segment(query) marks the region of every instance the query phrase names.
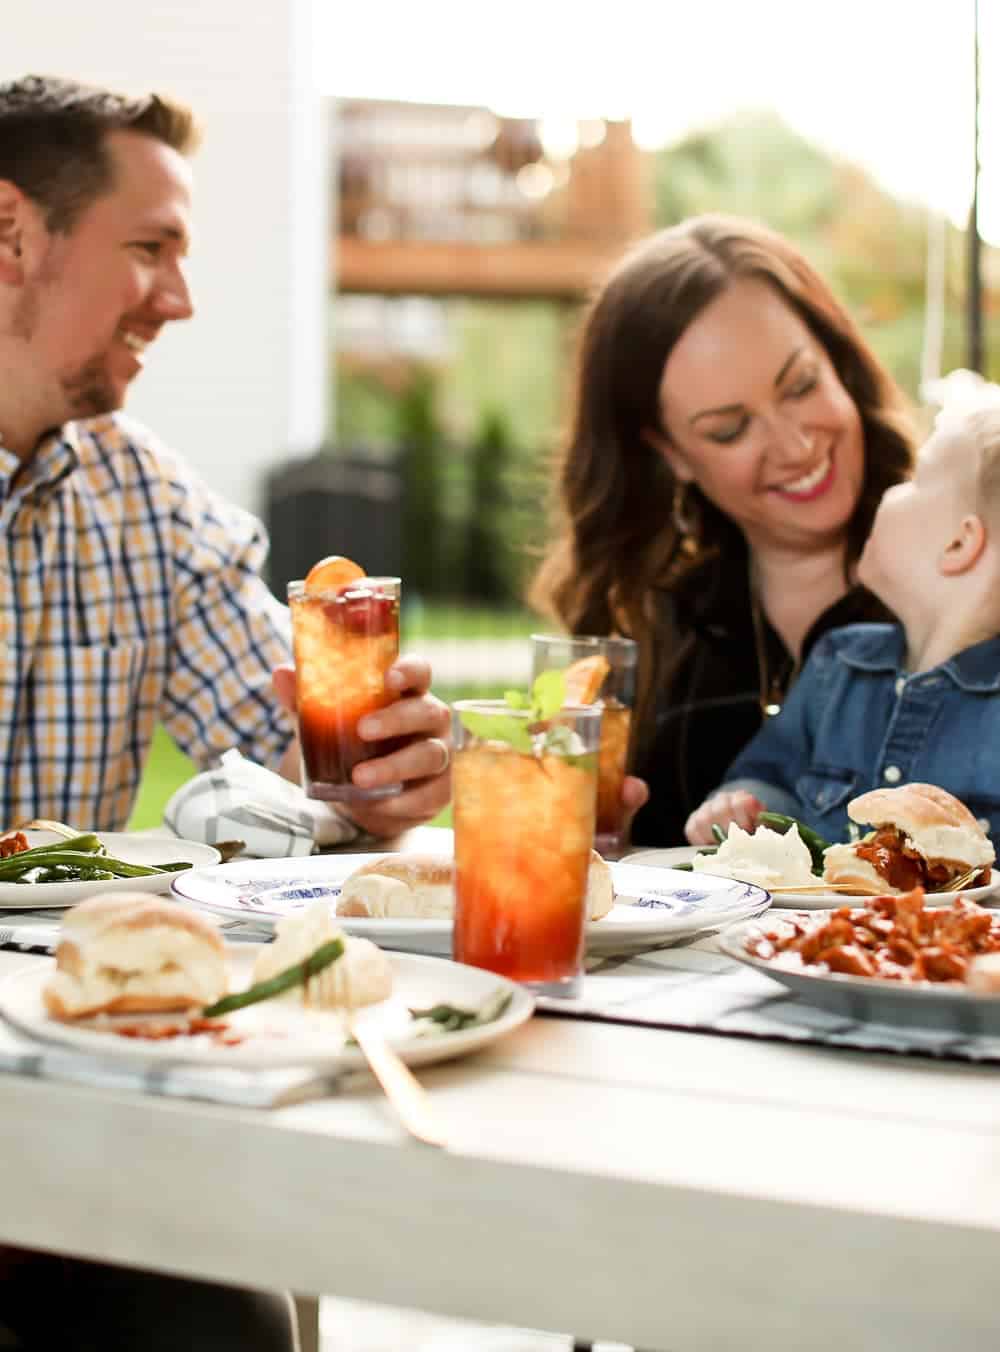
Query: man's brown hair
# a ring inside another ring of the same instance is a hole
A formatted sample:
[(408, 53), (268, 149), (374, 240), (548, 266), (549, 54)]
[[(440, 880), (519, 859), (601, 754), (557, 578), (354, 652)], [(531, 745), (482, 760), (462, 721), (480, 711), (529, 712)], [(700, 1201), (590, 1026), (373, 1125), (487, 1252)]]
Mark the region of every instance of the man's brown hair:
[(190, 109), (154, 94), (134, 98), (60, 78), (32, 75), (0, 85), (0, 179), (12, 182), (44, 211), (48, 230), (67, 232), (91, 202), (114, 187), (113, 163), (104, 140), (110, 131), (129, 130), (152, 136), (182, 154), (189, 154), (197, 146), (198, 130)]

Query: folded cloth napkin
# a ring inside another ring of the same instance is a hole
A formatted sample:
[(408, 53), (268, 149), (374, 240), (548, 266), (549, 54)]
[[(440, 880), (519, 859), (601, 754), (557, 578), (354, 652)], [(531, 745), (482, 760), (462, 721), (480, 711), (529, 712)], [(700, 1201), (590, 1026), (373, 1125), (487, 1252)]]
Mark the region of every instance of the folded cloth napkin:
[(132, 1090), (153, 1096), (189, 1099), (255, 1108), (270, 1108), (330, 1095), (337, 1086), (337, 1075), (316, 1068), (298, 1067), (263, 1069), (187, 1066), (174, 1063), (146, 1064), (102, 1059), (25, 1038), (0, 1022), (0, 1071), (97, 1087)]
[[(0, 950), (46, 955), (53, 955), (59, 942), (63, 912), (54, 908), (37, 911), (18, 911), (0, 910)], [(274, 933), (263, 929), (257, 923), (226, 919), (201, 911), (202, 918), (217, 925), (227, 942), (241, 942), (266, 943), (272, 941)], [(178, 905), (187, 904), (179, 901)]]
[(346, 845), (362, 837), (362, 831), (332, 804), (309, 799), (301, 788), (273, 772), (244, 758), (235, 748), (224, 753), (218, 766), (195, 776), (180, 787), (169, 800), (164, 811), (164, 823), (180, 837), (212, 844), (234, 838), (245, 840), (248, 854), (265, 858), (309, 855), (314, 848)]

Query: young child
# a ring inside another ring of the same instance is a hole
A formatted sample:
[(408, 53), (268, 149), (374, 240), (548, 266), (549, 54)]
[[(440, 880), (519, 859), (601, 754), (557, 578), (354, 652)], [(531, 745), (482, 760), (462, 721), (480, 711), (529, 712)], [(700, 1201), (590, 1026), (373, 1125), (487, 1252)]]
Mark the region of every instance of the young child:
[(886, 491), (859, 564), (858, 576), (899, 618), (900, 624), (857, 624), (829, 632), (814, 648), (780, 713), (765, 724), (730, 766), (723, 784), (688, 820), (685, 831), (692, 844), (711, 843), (713, 821), (726, 828), (732, 820), (751, 831), (763, 809), (794, 815), (833, 842), (847, 838), (847, 802), (867, 790), (915, 781), (940, 785), (962, 800), (1000, 846), (1000, 406), (971, 413), (940, 415), (932, 436), (919, 451), (913, 479)]

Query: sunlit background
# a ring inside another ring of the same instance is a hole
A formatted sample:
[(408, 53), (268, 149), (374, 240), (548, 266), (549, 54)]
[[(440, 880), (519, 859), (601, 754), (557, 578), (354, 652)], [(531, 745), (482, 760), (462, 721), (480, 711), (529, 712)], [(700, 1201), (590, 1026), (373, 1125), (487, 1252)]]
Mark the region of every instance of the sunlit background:
[[(319, 7), (320, 40), (315, 47), (316, 78), (321, 90), (342, 96), (483, 105), (502, 115), (545, 118), (547, 144), (564, 151), (575, 144), (578, 119), (631, 117), (636, 140), (647, 149), (660, 148), (745, 110), (769, 108), (816, 145), (867, 168), (884, 188), (899, 197), (926, 204), (964, 226), (971, 198), (973, 153), (973, 8), (970, 0), (844, 0), (828, 7), (795, 0), (716, 0), (709, 4), (624, 0), (600, 9), (562, 0), (516, 0), (495, 9), (456, 0), (426, 0), (421, 5), (379, 4), (352, 6), (349, 26), (339, 5)], [(1000, 246), (1000, 4), (981, 0), (981, 231), (990, 242)]]

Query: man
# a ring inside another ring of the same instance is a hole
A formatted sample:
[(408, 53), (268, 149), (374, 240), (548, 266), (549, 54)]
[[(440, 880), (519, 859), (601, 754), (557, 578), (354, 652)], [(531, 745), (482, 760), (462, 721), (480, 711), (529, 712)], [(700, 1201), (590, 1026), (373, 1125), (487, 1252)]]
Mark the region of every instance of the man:
[[(40, 815), (87, 827), (121, 828), (129, 814), (157, 721), (198, 764), (209, 765), (230, 747), (293, 775), (297, 757), (289, 708), (295, 687), (279, 609), (258, 575), (267, 548), (259, 523), (215, 496), (182, 462), (119, 412), (162, 327), (194, 312), (183, 268), (189, 240), (194, 123), (189, 112), (155, 96), (133, 100), (59, 80), (31, 77), (0, 86), (0, 571), (0, 827)], [(27, 1347), (290, 1349), (295, 1338), (286, 1301), (253, 1293), (9, 1251), (0, 1254), (0, 1323), (12, 1327)], [(353, 810), (344, 830), (389, 834), (432, 816), (448, 799), (447, 709), (430, 695), (427, 664), (403, 659), (386, 678), (404, 697), (380, 713), (369, 737), (407, 737), (407, 745), (355, 772), (366, 785), (404, 781), (403, 793)]]
[[(220, 499), (145, 430), (118, 413), (161, 328), (194, 313), (183, 267), (190, 237), (191, 173), (186, 157), (197, 139), (191, 113), (156, 97), (130, 100), (62, 81), (32, 77), (0, 87), (0, 565), (5, 569), (0, 631), (0, 826), (35, 816), (63, 819), (78, 826), (120, 828), (128, 817), (157, 720), (198, 764), (209, 765), (230, 747), (294, 776), (297, 768), (286, 671), (274, 696), (271, 674), (290, 660), (281, 614), (258, 574), (267, 546), (258, 522)], [(426, 664), (402, 660), (388, 678), (405, 697), (381, 713), (371, 738), (409, 735), (410, 744), (356, 772), (367, 785), (404, 780), (404, 793), (351, 811), (356, 826), (381, 836), (428, 818), (447, 802), (447, 709), (429, 695)]]

